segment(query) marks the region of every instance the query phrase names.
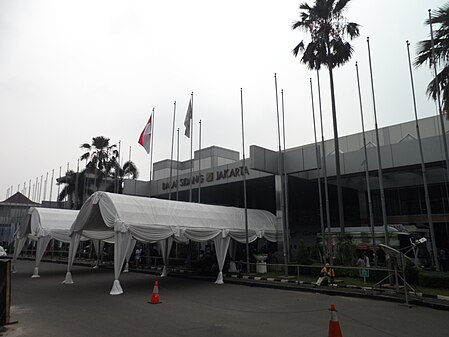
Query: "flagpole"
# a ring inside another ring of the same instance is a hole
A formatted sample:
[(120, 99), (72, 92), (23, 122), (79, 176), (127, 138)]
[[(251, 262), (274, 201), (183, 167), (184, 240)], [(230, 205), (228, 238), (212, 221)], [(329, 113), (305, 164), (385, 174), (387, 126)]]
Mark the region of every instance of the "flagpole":
[(380, 194), (381, 202), (382, 216), (384, 228), (385, 242), (386, 245), (389, 245), (388, 227), (386, 209), (385, 198), (383, 180), (382, 166), (380, 148), (381, 144), (380, 143), (378, 127), (377, 120), (377, 115), (375, 99), (374, 88), (372, 66), (370, 49), (369, 38), (368, 36), (367, 39), (368, 53), (369, 59), (369, 63), (371, 83), (373, 106), (375, 125), (375, 130), (377, 146), (378, 171), (379, 179)]
[[(58, 190), (57, 201), (59, 200), (60, 192), (60, 182), (58, 185)], [(59, 175), (59, 181), (61, 178), (62, 170), (62, 166), (60, 166)]]
[(31, 179), (29, 180), (28, 193), (28, 200), (30, 198), (31, 186)]
[(170, 167), (169, 189), (169, 200), (171, 200), (172, 181), (173, 160), (173, 156), (174, 138), (175, 125), (176, 107), (176, 101), (174, 101), (173, 120), (172, 131), (171, 148)]
[(437, 92), (437, 98), (439, 117), (440, 118), (441, 132), (443, 143), (445, 157), (446, 167), (448, 179), (449, 179), (449, 161), (448, 148), (445, 128), (444, 123), (443, 113), (441, 105), (440, 96), (440, 89), (437, 69), (436, 66), (436, 57), (434, 47), (433, 29), (432, 25), (431, 9), (428, 10), (429, 16), (429, 21), (431, 40), (431, 53), (434, 72), (435, 80), (435, 84)]
[(48, 171), (46, 174), (46, 178), (44, 184), (43, 200), (47, 199), (46, 198), (46, 194), (48, 181)]
[[(282, 88), (281, 90), (281, 102), (282, 114), (283, 132), (282, 130), (283, 138), (283, 149), (282, 158), (283, 162), (282, 163), (282, 172), (284, 188), (284, 195), (285, 211), (286, 217), (285, 215), (286, 238), (288, 248), (290, 247), (290, 237), (289, 224), (288, 191), (288, 178), (285, 167), (286, 167), (285, 162), (285, 156), (286, 148), (285, 135), (284, 102), (284, 93)], [(288, 255), (287, 256), (289, 262), (290, 256), (288, 249)]]
[(202, 123), (200, 119), (199, 124), (199, 156), (198, 163), (199, 161), (198, 180), (198, 203), (201, 203), (201, 141)]
[[(38, 185), (39, 187), (38, 183), (38, 179), (40, 178), (36, 177), (35, 189), (34, 196), (34, 201), (37, 202), (38, 202)], [(12, 191), (12, 187), (11, 185), (11, 189)]]
[(118, 153), (118, 157), (116, 163), (116, 170), (114, 182), (114, 191), (115, 193), (119, 193), (120, 188), (119, 187), (119, 177), (121, 167), (123, 170), (123, 175), (125, 175), (124, 169), (123, 168), (121, 164), (121, 140), (119, 140)]
[(326, 213), (326, 220), (327, 224), (328, 238), (327, 242), (328, 246), (329, 262), (332, 266), (333, 262), (333, 248), (331, 232), (331, 226), (330, 209), (328, 187), (327, 171), (326, 154), (324, 135), (323, 120), (322, 111), (321, 96), (320, 81), (319, 70), (316, 71), (317, 75), (318, 94), (319, 102), (320, 120), (321, 132), (321, 139), (323, 164), (324, 184), (325, 197)]
[(280, 206), (282, 217), (283, 239), (283, 250), (285, 269), (285, 273), (288, 274), (288, 251), (286, 234), (285, 218), (284, 195), (284, 190), (282, 180), (282, 171), (283, 173), (282, 164), (282, 156), (281, 143), (280, 120), (278, 98), (277, 78), (275, 72), (274, 76), (275, 84), (276, 106), (277, 125), (278, 141), (278, 172), (281, 178), (280, 195)]
[(193, 126), (194, 128), (193, 119), (193, 91), (191, 94), (191, 117), (189, 122), (190, 124), (190, 138), (191, 142), (190, 155), (190, 170), (189, 189), (189, 202), (192, 202), (192, 188), (193, 180), (192, 182), (193, 164)]
[(128, 162), (131, 163), (131, 159), (132, 147), (130, 146), (129, 148), (128, 159), (129, 157)]
[(42, 193), (43, 179), (43, 175), (41, 175), (40, 183), (39, 188), (39, 203), (41, 203), (42, 199)]
[(311, 101), (312, 109), (313, 122), (314, 136), (315, 149), (316, 154), (317, 172), (318, 178), (317, 176), (319, 200), (320, 214), (321, 231), (323, 246), (322, 250), (323, 256), (323, 260), (327, 252), (326, 251), (325, 237), (324, 216), (322, 199), (321, 184), (320, 161), (319, 149), (317, 141), (316, 123), (315, 119), (314, 100), (313, 92), (312, 79), (310, 78)]
[(78, 209), (78, 201), (79, 203), (78, 197), (78, 193), (79, 175), (79, 159), (77, 159), (77, 170), (75, 182), (75, 203), (74, 208), (75, 210)]
[(50, 186), (50, 194), (49, 199), (50, 203), (50, 207), (52, 207), (51, 204), (52, 196), (52, 192), (54, 177), (54, 169), (52, 169), (52, 172)]
[(153, 160), (153, 150), (154, 136), (154, 132), (155, 114), (155, 109), (153, 106), (152, 113), (151, 134), (151, 140), (150, 138), (151, 144), (151, 148), (150, 153), (151, 151), (150, 158), (150, 171), (149, 169), (150, 175), (150, 197), (151, 195), (151, 182), (153, 178), (152, 166)]
[(178, 202), (179, 198), (179, 128), (177, 128), (177, 166), (176, 164), (177, 171), (176, 169), (177, 173), (176, 194), (176, 199)]
[(414, 114), (417, 134), (420, 154), (422, 175), (425, 195), (425, 199), (427, 212), (427, 216), (429, 224), (433, 254), (434, 263), (437, 271), (441, 271), (440, 270), (435, 239), (434, 227), (432, 219), (432, 213), (428, 189), (426, 169), (425, 165), (422, 145), (420, 131), (418, 121), (417, 109), (413, 76), (413, 75), (409, 48), (410, 44), (408, 40), (406, 41), (407, 49), (411, 86), (413, 101)]
[(88, 158), (86, 158), (85, 175), (84, 174), (83, 189), (83, 193), (82, 200), (83, 204), (84, 202), (87, 198), (87, 197), (88, 191), (87, 193), (86, 188), (88, 188), (88, 174), (89, 176), (88, 167)]
[[(120, 166), (123, 166), (123, 157), (121, 155), (121, 149), (120, 152), (120, 158), (119, 156), (120, 162)], [(130, 158), (130, 154), (129, 152), (129, 156)], [(130, 147), (131, 149), (131, 146)], [(129, 160), (130, 162), (130, 159)]]
[(364, 164), (365, 172), (365, 176), (367, 192), (368, 203), (369, 213), (369, 218), (371, 231), (373, 248), (373, 259), (376, 267), (377, 265), (376, 243), (375, 238), (375, 232), (374, 225), (375, 227), (374, 219), (372, 203), (370, 183), (369, 180), (369, 163), (368, 159), (366, 141), (364, 123), (363, 111), (361, 91), (360, 84), (359, 72), (358, 67), (358, 62), (355, 63), (356, 70), (359, 101), (361, 119), (363, 142), (364, 148), (365, 166)]
[(246, 168), (245, 145), (244, 128), (243, 105), (243, 97), (242, 88), (240, 88), (241, 108), (241, 114), (242, 136), (242, 144), (243, 166), (243, 171), (242, 175), (243, 185), (244, 203), (245, 225), (245, 236), (246, 258), (246, 265), (247, 273), (250, 273), (249, 247), (248, 230), (248, 225), (247, 202), (247, 197), (246, 174)]

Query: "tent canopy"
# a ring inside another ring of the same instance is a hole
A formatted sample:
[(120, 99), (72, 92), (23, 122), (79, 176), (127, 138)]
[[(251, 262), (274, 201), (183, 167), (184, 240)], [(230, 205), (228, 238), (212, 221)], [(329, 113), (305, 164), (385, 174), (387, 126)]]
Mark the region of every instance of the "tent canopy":
[(29, 235), (34, 238), (49, 236), (64, 242), (70, 242), (70, 229), (77, 216), (80, 211), (74, 210), (30, 207), (26, 215), (22, 220), (19, 225), (16, 236), (18, 239), (25, 238)]
[[(210, 240), (221, 233), (223, 237), (230, 236), (241, 243), (245, 242), (245, 218), (244, 209), (228, 207), (184, 202), (142, 197), (131, 196), (104, 192), (96, 192), (84, 204), (72, 227), (71, 232), (81, 232), (86, 235), (85, 231), (103, 231), (130, 232), (133, 237), (142, 241), (160, 241), (172, 236), (176, 238), (184, 238), (200, 241)], [(268, 211), (248, 209), (248, 220), (249, 242), (253, 241), (259, 237), (264, 237), (270, 241), (277, 241), (280, 232), (276, 228), (276, 217)]]
[(29, 211), (30, 217), (30, 233), (32, 236), (39, 237), (49, 236), (58, 240), (65, 242), (70, 242), (70, 229), (77, 216), (80, 211), (74, 210), (61, 209), (39, 208), (32, 207)]
[[(146, 242), (157, 242), (161, 244), (164, 263), (164, 276), (172, 241), (203, 241), (214, 240), (218, 265), (220, 271), (216, 283), (223, 284), (222, 270), (231, 238), (242, 243), (246, 242), (245, 217), (245, 210), (237, 208), (175, 201), (100, 192), (96, 192), (84, 203), (71, 229), (71, 240), (68, 265), (65, 283), (73, 283), (70, 270), (79, 240), (83, 236), (91, 237), (91, 233), (114, 233), (114, 273), (115, 279), (110, 294), (115, 295), (123, 293), (119, 280), (121, 269), (134, 240)], [(278, 241), (282, 233), (276, 229), (276, 217), (268, 211), (256, 210), (248, 210), (248, 242), (264, 237), (270, 241)]]

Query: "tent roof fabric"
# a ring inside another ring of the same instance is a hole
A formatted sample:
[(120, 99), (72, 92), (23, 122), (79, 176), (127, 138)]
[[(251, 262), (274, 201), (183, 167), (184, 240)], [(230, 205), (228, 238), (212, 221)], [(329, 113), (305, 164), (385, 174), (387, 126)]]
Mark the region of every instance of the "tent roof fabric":
[(76, 218), (79, 211), (73, 210), (35, 207), (29, 207), (27, 214), (21, 221), (18, 228), (17, 237), (20, 238), (27, 236), (30, 234), (35, 237), (41, 237), (50, 235), (51, 232), (58, 231), (56, 232), (64, 231), (67, 236), (69, 235), (71, 226)]
[(31, 234), (34, 236), (39, 237), (51, 235), (52, 232), (66, 232), (68, 235), (72, 225), (78, 215), (79, 211), (75, 210), (61, 209), (45, 208), (36, 208), (32, 207), (34, 208), (30, 208), (29, 213), (31, 216)]
[[(16, 235), (17, 239), (28, 237), (36, 240), (45, 237), (49, 237), (64, 242), (70, 242), (70, 229), (79, 211), (74, 210), (50, 208), (30, 207), (28, 210), (27, 214), (21, 221)], [(87, 238), (83, 238), (83, 240), (87, 240)]]
[[(140, 240), (158, 240), (157, 236), (148, 234), (149, 228), (164, 231), (164, 239), (168, 236), (167, 229), (171, 230), (170, 236), (182, 237), (185, 231), (193, 231), (198, 232), (205, 231), (209, 232), (213, 231), (217, 233), (222, 230), (224, 237), (229, 232), (240, 235), (245, 233), (245, 222), (244, 209), (238, 208), (176, 201), (133, 196), (103, 192), (96, 192), (86, 201), (72, 226), (72, 232), (105, 230), (119, 232), (125, 232), (130, 231), (134, 237)], [(268, 235), (274, 240), (280, 234), (276, 229), (276, 217), (268, 211), (248, 209), (248, 230), (260, 237)]]

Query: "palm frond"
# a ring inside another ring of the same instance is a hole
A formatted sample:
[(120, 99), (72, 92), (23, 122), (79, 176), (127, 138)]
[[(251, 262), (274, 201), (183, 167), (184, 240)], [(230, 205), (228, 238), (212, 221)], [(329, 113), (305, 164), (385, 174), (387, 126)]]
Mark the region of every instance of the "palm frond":
[(58, 202), (62, 202), (65, 198), (67, 195), (68, 197), (68, 190), (67, 186), (64, 186), (60, 193), (59, 194), (57, 200)]
[(296, 45), (294, 49), (292, 51), (295, 57), (300, 53), (298, 52), (302, 52), (304, 49), (304, 42), (302, 41), (297, 45)]
[(351, 45), (347, 42), (345, 42), (341, 39), (331, 40), (331, 50), (330, 61), (332, 65), (332, 67), (338, 67), (348, 62), (351, 57), (353, 53), (353, 49)]
[(335, 5), (333, 12), (334, 14), (338, 14), (342, 12), (346, 7), (350, 0), (339, 0)]
[(359, 26), (357, 23), (350, 22), (345, 26), (345, 30), (351, 40), (359, 36), (360, 35)]

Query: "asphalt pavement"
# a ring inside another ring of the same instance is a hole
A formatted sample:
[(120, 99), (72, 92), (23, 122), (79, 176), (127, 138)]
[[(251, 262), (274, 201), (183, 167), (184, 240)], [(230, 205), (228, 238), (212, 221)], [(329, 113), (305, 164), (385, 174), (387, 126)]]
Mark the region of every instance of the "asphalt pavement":
[[(0, 334), (6, 337), (25, 336), (29, 337), (128, 336), (233, 336), (327, 336), (330, 316), (329, 310), (330, 304), (336, 304), (340, 326), (345, 337), (372, 337), (376, 336), (417, 337), (427, 336), (438, 337), (449, 336), (449, 312), (420, 306), (407, 307), (393, 302), (310, 291), (298, 291), (269, 287), (227, 282), (223, 285), (217, 285), (209, 280), (175, 277), (161, 278), (155, 275), (133, 272), (122, 274), (120, 278), (124, 294), (117, 296), (109, 295), (113, 280), (113, 271), (108, 269), (95, 269), (75, 265), (72, 273), (75, 285), (63, 285), (66, 266), (62, 264), (41, 263), (39, 279), (32, 279), (33, 261), (18, 261), (18, 272), (12, 275), (12, 297), (11, 320), (19, 322), (8, 326), (7, 331)], [(159, 280), (159, 293), (162, 304), (149, 304), (155, 280)], [(243, 282), (249, 280), (233, 280)]]

